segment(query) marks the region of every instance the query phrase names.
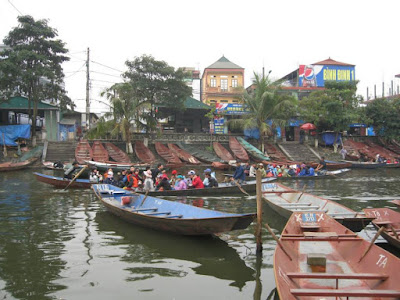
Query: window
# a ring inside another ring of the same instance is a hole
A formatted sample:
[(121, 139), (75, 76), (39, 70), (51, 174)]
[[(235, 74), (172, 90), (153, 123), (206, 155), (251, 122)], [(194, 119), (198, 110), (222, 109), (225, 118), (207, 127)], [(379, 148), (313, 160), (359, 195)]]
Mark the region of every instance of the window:
[(216, 102), (216, 100), (209, 100), (210, 105), (211, 104), (215, 104)]
[(221, 91), (227, 91), (228, 89), (228, 79), (221, 79)]
[(236, 88), (237, 86), (238, 88), (238, 80), (236, 79), (232, 79), (232, 87)]
[(211, 76), (210, 85), (212, 87), (216, 87), (217, 85), (217, 81), (215, 77), (216, 76)]
[(240, 101), (236, 100), (232, 100), (232, 103), (238, 103)]
[(228, 103), (228, 100), (221, 100), (220, 103)]

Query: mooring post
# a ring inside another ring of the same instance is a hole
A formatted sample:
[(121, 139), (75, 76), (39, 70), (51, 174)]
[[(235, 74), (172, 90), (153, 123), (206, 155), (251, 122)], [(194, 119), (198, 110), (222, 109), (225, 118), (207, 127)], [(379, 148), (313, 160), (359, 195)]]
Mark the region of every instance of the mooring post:
[(262, 226), (262, 190), (261, 185), (262, 179), (261, 181), (262, 174), (261, 176), (261, 171), (258, 169), (256, 172), (256, 191), (257, 211), (257, 217), (256, 238), (257, 248), (256, 253), (261, 253), (262, 251), (262, 230), (261, 232)]

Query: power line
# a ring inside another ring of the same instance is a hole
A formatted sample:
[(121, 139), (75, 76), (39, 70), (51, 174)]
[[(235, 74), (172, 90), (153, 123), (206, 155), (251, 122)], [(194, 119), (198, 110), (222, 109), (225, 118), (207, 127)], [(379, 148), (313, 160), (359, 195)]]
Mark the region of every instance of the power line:
[(10, 0), (7, 1), (11, 4), (9, 5), (12, 5), (15, 10), (22, 16), (23, 15), (21, 11), (19, 10), (18, 9)]
[(72, 77), (73, 76), (79, 72), (80, 72), (82, 68), (87, 64), (85, 62), (79, 69), (72, 74), (68, 76), (64, 77), (67, 78)]
[(116, 69), (112, 67), (110, 67), (101, 63), (94, 61), (91, 60), (91, 62), (102, 66), (108, 68), (112, 70), (117, 71), (121, 73), (123, 73), (123, 71)]
[(93, 79), (92, 77), (91, 81), (99, 82), (112, 83), (112, 84), (121, 83), (119, 82), (114, 82), (102, 80)]
[(92, 73), (100, 74), (109, 76), (114, 77), (121, 79), (121, 77), (119, 76), (114, 75), (100, 72), (94, 71), (89, 71)]

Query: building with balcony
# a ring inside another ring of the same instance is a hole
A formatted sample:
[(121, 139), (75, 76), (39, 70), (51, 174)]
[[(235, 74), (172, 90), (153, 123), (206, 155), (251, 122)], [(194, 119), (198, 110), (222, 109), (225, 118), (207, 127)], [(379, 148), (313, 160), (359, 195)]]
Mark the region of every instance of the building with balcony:
[(204, 69), (201, 82), (201, 101), (208, 105), (214, 105), (218, 103), (225, 104), (237, 104), (241, 102), (241, 96), (243, 92), (244, 82), (244, 68), (241, 67), (233, 63), (223, 56), (220, 59), (208, 67)]

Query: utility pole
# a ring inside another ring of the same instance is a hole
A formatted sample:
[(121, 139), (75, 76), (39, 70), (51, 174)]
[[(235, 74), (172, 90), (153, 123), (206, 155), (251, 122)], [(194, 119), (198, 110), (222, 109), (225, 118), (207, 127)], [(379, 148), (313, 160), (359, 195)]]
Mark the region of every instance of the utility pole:
[(89, 62), (90, 52), (89, 48), (87, 48), (87, 52), (86, 71), (87, 72), (86, 77), (87, 80), (86, 85), (86, 127), (89, 131), (90, 127), (90, 95), (90, 81)]

